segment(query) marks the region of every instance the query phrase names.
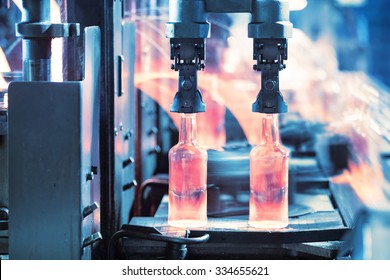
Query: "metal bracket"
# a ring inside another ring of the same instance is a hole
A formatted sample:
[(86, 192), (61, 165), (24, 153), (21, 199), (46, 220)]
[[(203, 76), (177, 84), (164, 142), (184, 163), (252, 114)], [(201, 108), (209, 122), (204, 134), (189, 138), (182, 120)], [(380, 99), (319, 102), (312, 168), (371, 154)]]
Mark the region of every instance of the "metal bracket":
[(94, 202), (93, 204), (86, 206), (83, 210), (83, 214), (82, 212), (83, 218), (84, 218), (88, 216), (94, 212), (95, 210), (99, 208), (99, 206), (97, 202)]
[(261, 89), (255, 102), (252, 106), (252, 111), (255, 112), (272, 114), (275, 113), (282, 113), (287, 112), (287, 105), (284, 101), (281, 93), (279, 90), (279, 72), (285, 68), (284, 60), (287, 59), (287, 39), (254, 39), (253, 50), (253, 59), (257, 61), (253, 68), (254, 70), (261, 71), (262, 76)]
[(169, 20), (166, 25), (166, 36), (171, 39), (171, 59), (175, 61), (171, 68), (179, 72), (179, 89), (171, 106), (171, 112), (188, 113), (205, 112), (205, 107), (200, 92), (197, 87), (197, 70), (204, 70), (204, 39), (209, 36), (209, 25), (206, 18), (207, 12), (230, 13), (239, 13), (248, 12), (252, 14), (252, 19), (248, 26), (248, 37), (254, 38), (254, 58), (257, 62), (254, 69), (262, 72), (262, 87), (257, 99), (252, 108), (254, 112), (267, 113), (282, 113), (287, 111), (287, 106), (279, 90), (279, 71), (285, 68), (283, 62), (287, 57), (287, 44), (286, 39), (292, 36), (293, 25), (289, 20), (289, 0), (228, 0), (224, 1), (212, 0), (169, 0)]
[(204, 43), (204, 39), (200, 38), (192, 38), (190, 39), (171, 39), (171, 58), (174, 62), (171, 67), (174, 70), (179, 72), (178, 89), (170, 109), (171, 112), (186, 113), (190, 113), (205, 112), (205, 105), (202, 100), (201, 94), (198, 88), (197, 79), (197, 71), (205, 69), (204, 61), (205, 57)]
[(24, 38), (46, 38), (69, 37), (75, 37), (80, 36), (80, 23), (58, 23), (38, 22), (34, 23), (24, 22), (16, 24), (16, 36)]
[(98, 241), (103, 239), (101, 234), (102, 233), (99, 232), (95, 233), (88, 237), (83, 240), (83, 244), (82, 247), (84, 248), (93, 244)]

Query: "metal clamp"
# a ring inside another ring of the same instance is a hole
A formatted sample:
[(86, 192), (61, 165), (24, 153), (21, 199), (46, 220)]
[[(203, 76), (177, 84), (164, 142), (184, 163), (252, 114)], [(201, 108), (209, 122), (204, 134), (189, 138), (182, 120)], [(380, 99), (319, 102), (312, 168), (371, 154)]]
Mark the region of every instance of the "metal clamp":
[(134, 158), (130, 156), (128, 159), (124, 160), (122, 164), (123, 165), (123, 169), (124, 168), (135, 162)]
[(178, 89), (170, 108), (170, 112), (187, 113), (191, 113), (204, 112), (206, 108), (202, 100), (201, 94), (198, 88), (197, 73), (198, 70), (204, 70), (205, 49), (204, 40), (203, 38), (181, 38), (179, 39), (171, 39), (171, 58), (174, 62), (171, 67), (174, 70), (179, 72)]
[(28, 22), (22, 22), (17, 24), (16, 25), (16, 36), (24, 38), (47, 38), (70, 37), (75, 37), (80, 36), (80, 23), (61, 23), (39, 22), (30, 23)]
[(284, 101), (281, 93), (279, 90), (279, 72), (285, 68), (284, 60), (287, 60), (287, 40), (283, 38), (277, 39), (263, 39), (255, 38), (253, 45), (253, 59), (257, 62), (252, 68), (257, 71), (261, 71), (262, 78), (260, 91), (255, 102), (252, 106), (252, 111), (255, 112), (271, 114), (276, 113), (282, 113), (287, 112), (287, 105)]
[(82, 213), (83, 217), (84, 218), (88, 216), (94, 212), (95, 210), (99, 208), (99, 206), (97, 202), (92, 203), (94, 204), (89, 205), (84, 208)]
[(123, 191), (125, 191), (131, 189), (132, 187), (136, 187), (138, 184), (139, 183), (135, 180), (134, 180), (129, 183), (124, 185), (123, 187)]
[(88, 237), (83, 240), (82, 248), (84, 248), (93, 244), (98, 241), (103, 239), (101, 234), (102, 233), (98, 232), (96, 233), (95, 233)]

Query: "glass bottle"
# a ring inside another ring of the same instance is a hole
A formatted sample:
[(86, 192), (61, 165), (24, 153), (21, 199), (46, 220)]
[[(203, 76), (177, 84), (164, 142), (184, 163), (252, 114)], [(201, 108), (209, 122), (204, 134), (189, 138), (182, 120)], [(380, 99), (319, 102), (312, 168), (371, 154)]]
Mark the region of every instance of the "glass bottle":
[(207, 172), (207, 152), (197, 144), (196, 114), (181, 114), (181, 123), (179, 131), (179, 143), (170, 149), (169, 154), (169, 194), (168, 221), (169, 225), (179, 227), (201, 227), (207, 225), (207, 194), (206, 190)]
[(278, 114), (262, 114), (262, 126), (260, 144), (253, 148), (250, 154), (250, 200), (249, 225), (258, 228), (282, 228), (288, 226), (288, 161), (289, 155), (287, 149), (281, 145), (278, 124)]

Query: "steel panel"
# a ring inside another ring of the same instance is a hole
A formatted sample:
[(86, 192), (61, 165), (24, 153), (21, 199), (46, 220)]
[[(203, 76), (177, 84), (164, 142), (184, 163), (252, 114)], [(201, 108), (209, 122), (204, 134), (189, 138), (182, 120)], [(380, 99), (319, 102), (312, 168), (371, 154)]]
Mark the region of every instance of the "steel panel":
[[(98, 214), (83, 217), (83, 209), (93, 203), (91, 188), (99, 189), (98, 177), (91, 174), (93, 165), (98, 167), (98, 140), (99, 132), (98, 113), (98, 98), (94, 99), (98, 91), (100, 59), (100, 28), (93, 27), (85, 29), (85, 79), (81, 81), (57, 83), (49, 82), (14, 82), (9, 85), (9, 180), (10, 190), (9, 251), (11, 259), (91, 259), (90, 247), (82, 248), (83, 240), (92, 235), (94, 219)], [(97, 220), (94, 229), (99, 225)]]

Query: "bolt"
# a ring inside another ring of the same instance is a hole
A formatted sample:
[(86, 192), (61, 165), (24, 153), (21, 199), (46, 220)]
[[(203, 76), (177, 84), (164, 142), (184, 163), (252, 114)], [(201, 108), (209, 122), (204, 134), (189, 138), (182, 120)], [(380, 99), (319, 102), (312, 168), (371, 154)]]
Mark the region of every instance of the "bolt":
[(101, 234), (102, 233), (98, 232), (88, 237), (83, 240), (83, 246), (82, 246), (83, 248), (89, 246), (98, 241), (103, 239)]
[(188, 90), (192, 88), (193, 85), (191, 81), (187, 80), (183, 80), (185, 81), (182, 81), (181, 86), (184, 90)]
[(133, 187), (136, 187), (138, 184), (136, 180), (133, 180), (133, 181), (123, 186), (123, 190), (125, 191)]
[(91, 172), (95, 175), (99, 174), (98, 173), (98, 167), (96, 166), (91, 166)]
[(8, 208), (4, 207), (1, 207), (0, 210), (0, 220), (8, 220), (9, 215), (9, 211)]
[(133, 157), (130, 156), (129, 158), (124, 161), (123, 162), (122, 164), (123, 168), (124, 168), (133, 163), (135, 162), (133, 161), (135, 161)]
[(94, 203), (85, 207), (83, 211), (83, 218), (84, 218), (91, 214), (97, 209), (99, 208), (99, 206), (97, 202), (94, 202)]
[(161, 147), (158, 145), (156, 145), (156, 146), (152, 148), (149, 152), (149, 155), (156, 154), (162, 153), (161, 152)]
[(127, 132), (124, 137), (124, 140), (129, 140), (133, 135), (133, 130), (131, 130)]
[(267, 90), (273, 90), (276, 86), (276, 85), (275, 81), (271, 80), (267, 80), (265, 83), (265, 86)]
[(93, 172), (89, 172), (88, 174), (87, 172), (86, 179), (88, 181), (89, 181), (93, 180), (94, 176), (94, 173)]
[(157, 134), (158, 134), (158, 128), (156, 127), (152, 127), (149, 132), (148, 134), (150, 135)]
[(267, 99), (265, 104), (267, 105), (265, 106), (269, 108), (274, 107), (273, 103), (271, 99)]

